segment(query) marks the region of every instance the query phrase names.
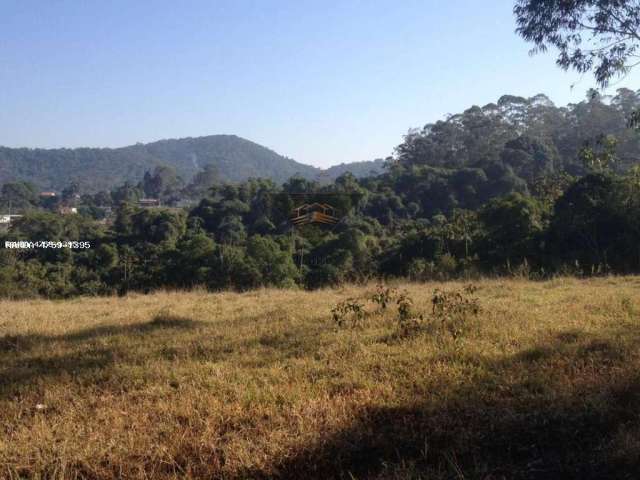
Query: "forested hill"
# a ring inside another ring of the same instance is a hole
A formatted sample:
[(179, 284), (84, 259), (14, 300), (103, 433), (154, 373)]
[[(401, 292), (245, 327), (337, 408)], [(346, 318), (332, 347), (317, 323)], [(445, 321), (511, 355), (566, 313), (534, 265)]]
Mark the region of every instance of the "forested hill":
[[(586, 165), (585, 160), (595, 163), (608, 162), (607, 168), (621, 173), (640, 162), (640, 135), (628, 125), (633, 112), (640, 108), (640, 92), (620, 88), (613, 96), (603, 96), (591, 90), (583, 101), (562, 107), (554, 105), (549, 98), (541, 94), (528, 98), (506, 95), (495, 102), (480, 107), (474, 106), (460, 113), (411, 131), (396, 149), (395, 161), (387, 173), (369, 181), (371, 187), (386, 193), (392, 189), (409, 210), (426, 218), (438, 213), (447, 213), (456, 208), (476, 209), (492, 198), (513, 192), (530, 193), (537, 180), (561, 172), (578, 177), (605, 165)], [(590, 152), (591, 158), (585, 158), (584, 152)]]
[[(200, 140), (169, 141), (131, 148), (156, 161), (192, 155), (176, 168), (202, 168), (187, 185), (179, 181), (172, 167), (159, 167), (145, 174), (138, 184), (121, 186), (89, 195), (71, 184), (55, 198), (41, 198), (31, 186), (19, 183), (3, 185), (0, 191), (0, 212), (23, 214), (0, 233), (0, 242), (44, 239), (56, 242), (79, 239), (90, 242), (91, 249), (30, 249), (22, 253), (0, 248), (0, 297), (43, 295), (53, 297), (203, 286), (212, 290), (297, 286), (312, 288), (390, 277), (430, 280), (504, 273), (542, 278), (552, 275), (640, 272), (640, 167), (640, 131), (627, 123), (640, 105), (638, 93), (621, 89), (610, 98), (593, 95), (576, 104), (558, 108), (542, 95), (529, 98), (505, 96), (483, 107), (476, 106), (408, 134), (380, 175), (364, 176), (342, 175), (333, 181), (312, 181), (295, 176), (281, 185), (259, 178), (233, 184), (219, 184), (216, 171), (202, 163), (207, 150), (193, 146)], [(329, 201), (341, 219), (335, 226), (297, 225), (293, 235), (290, 212), (302, 202)], [(158, 198), (164, 206), (181, 208), (141, 208), (137, 201), (143, 197)], [(76, 205), (78, 215), (62, 214), (70, 205)], [(267, 170), (250, 175), (267, 176)]]
[(333, 180), (346, 173), (350, 173), (359, 178), (371, 176), (374, 176), (383, 172), (384, 168), (385, 160), (381, 159), (376, 159), (372, 161), (364, 161), (348, 163), (344, 163), (332, 166), (322, 172), (320, 179), (325, 178)]
[(233, 135), (222, 135), (161, 141), (118, 148), (36, 149), (0, 147), (0, 184), (15, 181), (27, 181), (42, 189), (61, 190), (75, 181), (83, 192), (109, 191), (127, 181), (135, 185), (148, 173), (160, 165), (172, 166), (186, 184), (210, 165), (219, 182), (239, 182), (252, 178), (266, 178), (281, 184), (295, 175), (326, 185), (348, 171), (361, 179), (386, 172), (375, 181), (379, 188), (396, 191), (406, 202), (415, 204), (427, 217), (439, 211), (448, 212), (456, 207), (477, 208), (490, 198), (513, 191), (526, 191), (537, 178), (557, 171), (580, 176), (586, 171), (581, 151), (588, 146), (597, 153), (609, 149), (615, 153), (614, 169), (620, 171), (640, 162), (640, 136), (627, 125), (633, 112), (640, 108), (640, 93), (620, 88), (613, 96), (603, 96), (592, 90), (582, 102), (559, 107), (543, 94), (528, 98), (506, 95), (494, 103), (471, 108), (408, 133), (397, 149), (392, 169), (383, 169), (384, 160), (337, 165), (325, 170), (294, 161), (258, 144)]
[[(310, 179), (315, 179), (323, 176), (331, 180), (350, 168), (342, 165), (326, 171), (294, 161), (258, 144), (234, 135), (213, 135), (204, 137), (163, 140), (147, 144), (140, 144), (119, 148), (32, 149), (0, 147), (0, 184), (12, 181), (27, 181), (42, 189), (61, 190), (71, 182), (75, 182), (85, 191), (108, 190), (127, 181), (135, 183), (141, 180), (147, 171), (152, 171), (158, 164), (174, 167), (183, 180), (188, 181), (207, 165), (213, 165), (221, 181), (239, 182), (252, 177), (268, 178), (280, 183), (295, 175)], [(372, 170), (381, 171), (381, 162), (360, 162), (354, 168), (354, 174), (361, 177), (360, 172), (367, 174)]]

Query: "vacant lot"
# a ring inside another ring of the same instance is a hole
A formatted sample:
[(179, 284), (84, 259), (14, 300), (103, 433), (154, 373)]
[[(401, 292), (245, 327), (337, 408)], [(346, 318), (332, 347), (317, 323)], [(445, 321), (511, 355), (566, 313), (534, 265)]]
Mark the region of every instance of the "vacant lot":
[(362, 328), (336, 328), (330, 316), (331, 306), (348, 297), (372, 294), (374, 286), (312, 292), (266, 290), (243, 294), (173, 293), (64, 301), (0, 302), (0, 478), (150, 478), (387, 478), (391, 479), (490, 478), (637, 478), (640, 462), (640, 277), (585, 280), (564, 279), (545, 282), (495, 280), (479, 282), (480, 316), (469, 319), (455, 335), (429, 318), (433, 288), (458, 288), (458, 284), (406, 284), (417, 310), (426, 312), (425, 327), (404, 335), (397, 325), (395, 309), (368, 319)]

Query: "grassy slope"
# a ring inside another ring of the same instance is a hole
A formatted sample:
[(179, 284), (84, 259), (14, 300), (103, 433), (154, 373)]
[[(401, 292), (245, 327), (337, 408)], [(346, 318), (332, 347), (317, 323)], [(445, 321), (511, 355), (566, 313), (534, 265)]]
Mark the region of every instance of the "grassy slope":
[[(640, 350), (640, 277), (582, 281), (566, 279), (543, 283), (519, 281), (483, 281), (478, 292), (484, 310), (457, 341), (438, 327), (410, 338), (398, 338), (392, 317), (375, 319), (363, 330), (335, 330), (328, 311), (336, 301), (372, 290), (354, 287), (310, 293), (272, 290), (242, 294), (166, 293), (117, 299), (82, 299), (63, 302), (0, 302), (0, 478), (261, 478), (274, 476), (286, 478), (630, 478), (640, 469)], [(419, 307), (427, 311), (433, 285), (408, 285)]]

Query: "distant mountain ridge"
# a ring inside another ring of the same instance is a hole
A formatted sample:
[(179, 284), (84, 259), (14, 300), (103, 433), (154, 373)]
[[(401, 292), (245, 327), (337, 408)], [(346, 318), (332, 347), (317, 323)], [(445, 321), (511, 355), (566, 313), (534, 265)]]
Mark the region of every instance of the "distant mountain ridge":
[(370, 161), (364, 161), (348, 163), (343, 163), (329, 167), (328, 169), (322, 171), (321, 176), (332, 179), (332, 180), (348, 172), (359, 178), (382, 173), (384, 168), (385, 160), (381, 159), (377, 159)]
[(157, 165), (168, 165), (174, 167), (180, 176), (187, 182), (206, 165), (215, 165), (221, 181), (238, 182), (253, 177), (269, 178), (279, 184), (296, 175), (312, 180), (331, 180), (348, 171), (359, 177), (382, 171), (383, 160), (336, 165), (325, 170), (297, 162), (256, 143), (234, 135), (212, 135), (203, 137), (171, 139), (117, 148), (75, 148), (41, 149), (0, 147), (0, 184), (12, 181), (29, 181), (41, 189), (60, 190), (74, 180), (86, 191), (108, 190), (127, 181), (135, 183), (142, 179), (145, 172), (153, 170)]

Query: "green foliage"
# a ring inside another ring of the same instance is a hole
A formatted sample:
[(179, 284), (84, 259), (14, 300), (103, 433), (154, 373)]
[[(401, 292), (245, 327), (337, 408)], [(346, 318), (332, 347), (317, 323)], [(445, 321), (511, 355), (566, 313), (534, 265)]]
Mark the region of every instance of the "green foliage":
[(427, 281), (435, 278), (436, 274), (435, 275), (436, 270), (435, 265), (433, 261), (428, 261), (423, 258), (415, 258), (408, 264), (407, 271), (407, 275), (411, 280), (416, 281)]
[(457, 338), (462, 334), (464, 326), (469, 318), (477, 316), (480, 311), (480, 305), (479, 298), (473, 296), (478, 288), (471, 284), (461, 289), (449, 290), (435, 289), (432, 298), (432, 318), (443, 326), (446, 327), (453, 337)]
[(184, 195), (192, 199), (198, 199), (198, 200), (207, 196), (211, 189), (215, 188), (215, 186), (221, 183), (218, 168), (211, 164), (207, 164), (202, 171), (196, 173), (191, 181), (184, 190)]
[(339, 328), (347, 326), (352, 327), (360, 327), (367, 316), (367, 313), (364, 308), (364, 304), (358, 300), (353, 298), (349, 298), (339, 303), (334, 307), (332, 308), (331, 312), (333, 320)]
[(0, 191), (0, 207), (5, 211), (15, 213), (28, 211), (37, 207), (39, 203), (35, 186), (27, 182), (10, 182), (3, 185)]
[(250, 238), (247, 243), (247, 254), (255, 268), (256, 272), (256, 280), (261, 285), (265, 286), (288, 287), (295, 286), (298, 275), (298, 271), (288, 250), (283, 248), (274, 238), (255, 235)]
[(152, 198), (166, 200), (177, 194), (183, 183), (182, 179), (178, 176), (176, 170), (171, 167), (162, 165), (155, 168), (152, 173), (146, 172), (141, 183), (141, 188), (147, 198)]
[(581, 73), (592, 71), (599, 85), (606, 86), (612, 77), (625, 74), (634, 66), (640, 46), (638, 4), (635, 0), (618, 0), (614, 1), (592, 0), (569, 1), (561, 0), (517, 0), (514, 10), (518, 25), (517, 32), (526, 40), (535, 44), (535, 51), (546, 52), (550, 46), (558, 50), (557, 64), (565, 70), (571, 68)]
[(457, 268), (458, 263), (455, 257), (448, 253), (444, 253), (446, 254), (441, 255), (436, 258), (436, 270), (441, 278), (448, 279), (453, 277)]
[(279, 184), (297, 174), (311, 180), (322, 175), (330, 182), (347, 171), (352, 171), (359, 177), (369, 175), (372, 170), (378, 174), (383, 168), (382, 162), (362, 162), (352, 167), (337, 166), (324, 171), (280, 155), (260, 145), (234, 135), (213, 135), (204, 137), (165, 140), (119, 148), (33, 149), (0, 147), (0, 183), (23, 181), (37, 185), (39, 190), (52, 190), (61, 191), (72, 180), (85, 192), (108, 191), (126, 182), (133, 186), (141, 182), (147, 196), (168, 196), (177, 184), (164, 173), (160, 174), (165, 180), (148, 178), (156, 176), (155, 168), (171, 170), (188, 184), (183, 195), (197, 199), (202, 198), (210, 187), (221, 182), (241, 182), (253, 178), (269, 178)]
[(636, 210), (633, 206), (640, 198), (637, 190), (630, 185), (631, 177), (616, 177), (609, 174), (591, 174), (575, 182), (557, 202), (549, 230), (549, 252), (557, 262), (568, 263), (578, 263), (587, 269), (626, 271), (640, 267), (634, 243), (637, 243)]
[(611, 135), (601, 135), (593, 142), (589, 142), (580, 150), (579, 155), (582, 160), (586, 170), (593, 173), (602, 173), (611, 171), (617, 160), (616, 153), (617, 139)]
[(538, 177), (534, 181), (531, 188), (533, 196), (538, 200), (546, 215), (550, 215), (556, 202), (566, 191), (576, 179), (565, 172), (559, 172)]
[(507, 196), (491, 200), (480, 212), (480, 218), (484, 226), (483, 249), (486, 253), (486, 260), (493, 265), (501, 265), (507, 262), (515, 263), (520, 262), (528, 256), (536, 256), (536, 242), (543, 231), (543, 211), (541, 206), (535, 198), (514, 193)]
[[(2, 224), (0, 240), (90, 241), (91, 249), (36, 249), (13, 252), (0, 271), (0, 296), (18, 296), (12, 282), (24, 285), (23, 295), (61, 297), (170, 288), (246, 289), (261, 287), (319, 288), (400, 276), (422, 281), (475, 278), (486, 273), (538, 278), (564, 273), (587, 275), (640, 272), (640, 169), (633, 163), (640, 148), (640, 138), (625, 119), (640, 107), (640, 94), (622, 88), (609, 100), (596, 95), (562, 109), (542, 95), (526, 98), (505, 95), (494, 104), (472, 108), (408, 134), (382, 174), (361, 178), (346, 172), (334, 179), (313, 180), (302, 171), (280, 186), (270, 179), (256, 178), (237, 183), (224, 183), (225, 171), (213, 158), (218, 144), (234, 149), (238, 139), (189, 139), (134, 147), (136, 155), (153, 154), (154, 164), (133, 181), (93, 193), (78, 176), (69, 174), (57, 198), (39, 198), (36, 187), (23, 182), (9, 182), (0, 189), (2, 207), (25, 216)], [(292, 226), (289, 218), (293, 207), (312, 202), (331, 203), (340, 221), (334, 225)], [(383, 313), (402, 294), (381, 286), (369, 300)], [(396, 305), (405, 325), (413, 324), (420, 316), (405, 299)], [(160, 197), (163, 207), (141, 208), (137, 203), (142, 196)], [(61, 215), (58, 207), (77, 206), (79, 215)], [(188, 159), (187, 164), (160, 161), (178, 157)], [(95, 161), (120, 153), (100, 151)], [(47, 151), (27, 151), (29, 155), (46, 156)], [(135, 154), (129, 166), (132, 174), (136, 172)], [(270, 175), (268, 167), (257, 174)]]
[(379, 305), (379, 309), (386, 310), (387, 306), (392, 302), (398, 297), (398, 292), (395, 288), (388, 287), (382, 284), (377, 284), (375, 293), (371, 297), (371, 301)]
[(116, 205), (124, 203), (132, 203), (136, 202), (143, 197), (143, 192), (141, 188), (134, 187), (126, 181), (124, 184), (114, 189), (111, 193), (112, 200)]
[(377, 314), (382, 314), (386, 311), (388, 304), (395, 303), (397, 310), (397, 322), (403, 334), (407, 334), (416, 329), (424, 319), (423, 315), (416, 312), (414, 308), (414, 302), (406, 290), (400, 291), (386, 286), (382, 284), (378, 284), (374, 293), (364, 299), (349, 298), (337, 304), (332, 308), (331, 312), (333, 320), (339, 327), (347, 326), (354, 327), (362, 326), (365, 319), (369, 318), (371, 314), (366, 308), (366, 302), (372, 302), (378, 306)]
[(397, 310), (397, 321), (402, 333), (406, 335), (417, 329), (420, 325), (424, 318), (423, 314), (419, 314), (415, 311), (413, 299), (409, 296), (406, 290), (399, 293), (396, 298)]

